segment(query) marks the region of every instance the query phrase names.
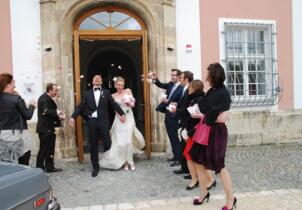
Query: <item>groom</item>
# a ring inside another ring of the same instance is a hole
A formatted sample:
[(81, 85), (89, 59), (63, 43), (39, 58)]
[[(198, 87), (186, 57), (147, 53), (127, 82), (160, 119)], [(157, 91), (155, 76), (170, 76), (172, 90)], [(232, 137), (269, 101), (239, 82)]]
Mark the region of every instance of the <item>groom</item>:
[(92, 83), (94, 87), (90, 90), (86, 91), (83, 99), (79, 105), (75, 109), (75, 110), (71, 116), (69, 123), (73, 128), (75, 123), (75, 119), (79, 114), (86, 120), (88, 127), (89, 136), (90, 144), (90, 156), (93, 168), (92, 177), (96, 177), (98, 174), (100, 166), (99, 167), (98, 148), (98, 140), (101, 138), (103, 141), (105, 151), (109, 150), (111, 146), (111, 143), (109, 131), (109, 116), (108, 105), (111, 105), (120, 116), (121, 114), (121, 121), (125, 123), (125, 114), (118, 104), (114, 100), (108, 90), (101, 88), (102, 83), (102, 79), (101, 75), (94, 75)]

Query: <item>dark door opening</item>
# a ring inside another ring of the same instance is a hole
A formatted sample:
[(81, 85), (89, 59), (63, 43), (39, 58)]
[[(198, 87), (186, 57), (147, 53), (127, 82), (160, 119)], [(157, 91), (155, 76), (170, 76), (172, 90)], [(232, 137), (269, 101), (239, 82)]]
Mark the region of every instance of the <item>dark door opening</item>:
[[(92, 88), (91, 82), (94, 75), (101, 74), (103, 79), (103, 88), (109, 89), (111, 93), (116, 92), (114, 85), (113, 78), (120, 75), (126, 79), (125, 88), (130, 88), (136, 100), (136, 105), (133, 109), (137, 127), (142, 133), (144, 136), (144, 111), (143, 84), (141, 81), (140, 76), (143, 72), (142, 63), (142, 52), (141, 39), (121, 40), (93, 40), (81, 39), (79, 43), (80, 57), (81, 90), (81, 96), (86, 91)], [(83, 122), (84, 152), (88, 152), (89, 150), (87, 125)], [(111, 124), (114, 118), (114, 110), (109, 110), (111, 114)]]

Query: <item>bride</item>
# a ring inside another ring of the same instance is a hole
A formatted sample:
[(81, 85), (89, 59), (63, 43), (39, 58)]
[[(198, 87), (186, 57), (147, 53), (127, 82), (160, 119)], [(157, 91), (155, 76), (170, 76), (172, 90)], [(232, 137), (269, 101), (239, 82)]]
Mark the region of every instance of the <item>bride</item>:
[(132, 110), (135, 104), (135, 100), (130, 89), (124, 89), (125, 82), (124, 78), (119, 76), (115, 80), (115, 87), (117, 92), (112, 95), (116, 102), (118, 103), (125, 113), (126, 120), (123, 124), (120, 119), (121, 116), (117, 113), (115, 115), (114, 121), (110, 132), (111, 136), (112, 144), (110, 149), (104, 153), (103, 157), (100, 161), (100, 166), (104, 168), (113, 169), (120, 169), (123, 165), (125, 170), (135, 170), (133, 158), (133, 153), (144, 153), (140, 150), (145, 146), (144, 138), (138, 129), (136, 128), (134, 116)]

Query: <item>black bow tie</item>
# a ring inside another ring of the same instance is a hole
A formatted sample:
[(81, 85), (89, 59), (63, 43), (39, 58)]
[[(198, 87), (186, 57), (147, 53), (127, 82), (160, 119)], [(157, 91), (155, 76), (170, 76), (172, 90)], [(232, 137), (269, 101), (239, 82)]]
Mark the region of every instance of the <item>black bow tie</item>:
[(100, 88), (94, 88), (94, 91), (98, 91), (96, 90), (100, 91), (102, 89)]

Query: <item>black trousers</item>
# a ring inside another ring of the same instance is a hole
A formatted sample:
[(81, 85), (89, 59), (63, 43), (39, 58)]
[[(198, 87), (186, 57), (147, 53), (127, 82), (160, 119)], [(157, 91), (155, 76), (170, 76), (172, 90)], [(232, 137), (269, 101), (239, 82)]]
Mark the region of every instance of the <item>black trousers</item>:
[(99, 168), (98, 145), (98, 141), (101, 139), (103, 142), (104, 147), (104, 151), (110, 150), (111, 144), (109, 129), (109, 124), (107, 123), (101, 123), (99, 119), (95, 118), (96, 119), (90, 119), (87, 124), (88, 124), (89, 139), (90, 145), (90, 155), (91, 161), (93, 168), (97, 169)]
[(165, 118), (165, 124), (168, 135), (171, 145), (173, 154), (176, 159), (176, 160), (180, 161), (181, 156), (180, 147), (180, 142), (178, 136), (178, 118), (174, 115), (176, 114), (166, 113)]
[(37, 156), (36, 167), (38, 167), (44, 170), (47, 169), (53, 169), (54, 167), (54, 156), (55, 146), (56, 134), (52, 132), (47, 132), (43, 133), (40, 133), (38, 134), (40, 142), (38, 155)]
[(25, 151), (24, 155), (18, 158), (18, 163), (21, 164), (25, 165), (29, 165), (30, 155), (31, 157), (31, 151), (30, 150), (26, 152)]
[(181, 139), (180, 145), (181, 155), (180, 161), (181, 165), (181, 169), (186, 173), (189, 173), (189, 171), (186, 158), (185, 157), (183, 154), (186, 144), (185, 140), (182, 138)]

